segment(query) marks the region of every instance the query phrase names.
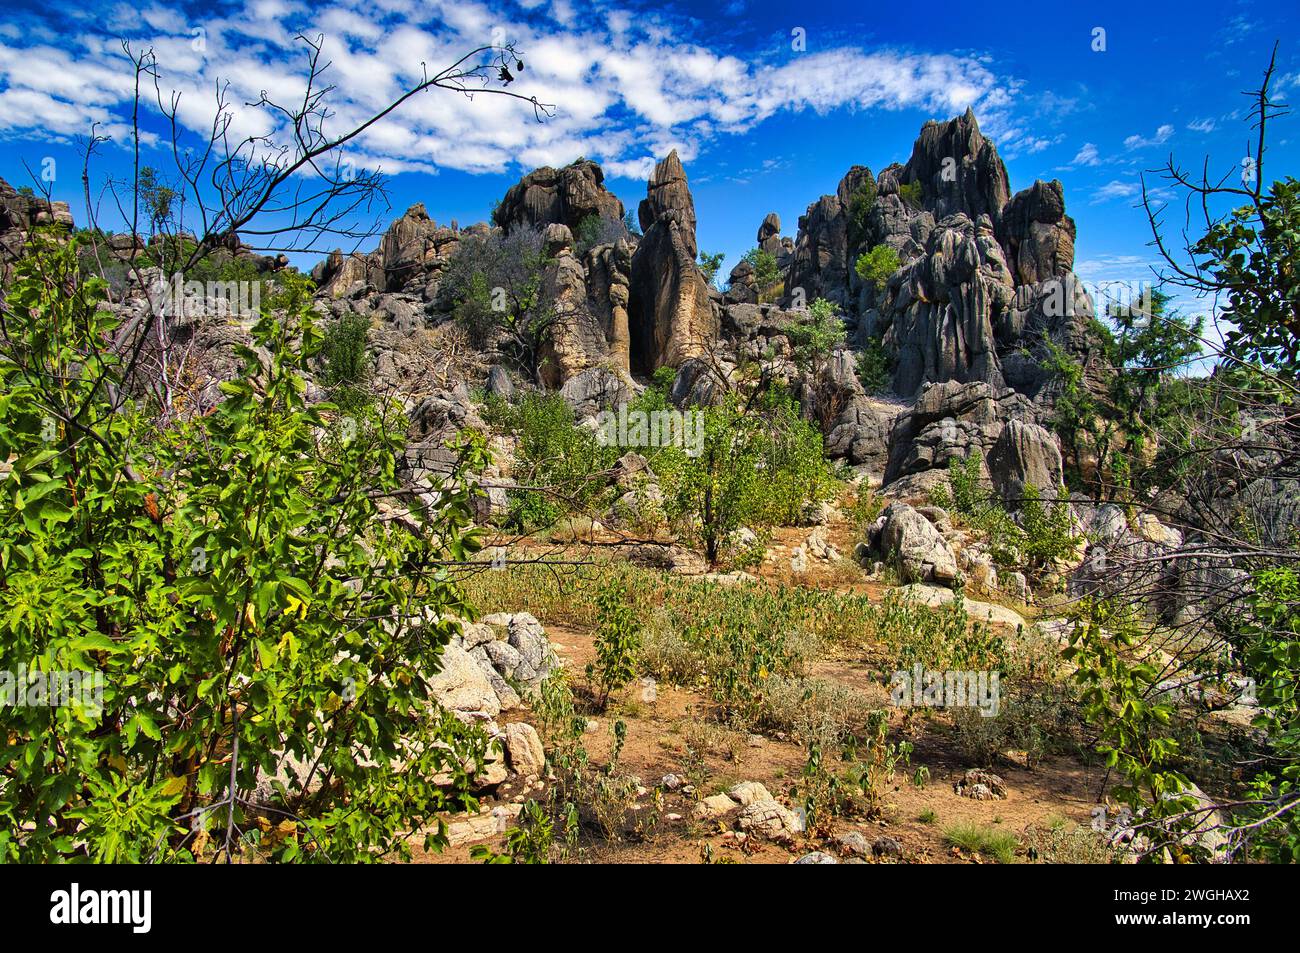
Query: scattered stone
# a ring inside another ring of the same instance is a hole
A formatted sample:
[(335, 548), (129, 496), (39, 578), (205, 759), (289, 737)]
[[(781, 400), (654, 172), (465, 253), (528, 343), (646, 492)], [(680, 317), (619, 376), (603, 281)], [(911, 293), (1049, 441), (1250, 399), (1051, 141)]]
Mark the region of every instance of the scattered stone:
[(835, 835), (835, 842), (845, 854), (864, 857), (872, 853), (872, 845), (863, 834), (857, 831), (849, 831)]
[(517, 774), (539, 776), (544, 773), (546, 761), (544, 748), (539, 735), (533, 726), (524, 722), (516, 722), (505, 726), (505, 746), (510, 763)]
[(827, 853), (819, 851), (815, 851), (807, 854), (794, 861), (793, 864), (838, 864), (839, 861), (833, 856)]
[(716, 820), (738, 809), (738, 803), (725, 794), (718, 794), (702, 799), (693, 810), (693, 815), (699, 820)]
[(953, 787), (956, 794), (976, 800), (987, 800), (1002, 799), (1006, 797), (1006, 790), (1005, 783), (1001, 777), (982, 769), (974, 768), (968, 770), (965, 774)]
[(902, 856), (902, 845), (895, 838), (887, 836), (883, 836), (876, 839), (871, 845), (871, 853), (875, 858), (890, 857), (896, 858)]

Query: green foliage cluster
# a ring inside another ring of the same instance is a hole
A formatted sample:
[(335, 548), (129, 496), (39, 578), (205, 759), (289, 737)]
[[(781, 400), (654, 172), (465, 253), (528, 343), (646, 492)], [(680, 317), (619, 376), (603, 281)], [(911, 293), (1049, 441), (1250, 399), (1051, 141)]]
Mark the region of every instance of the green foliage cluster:
[(820, 372), (835, 349), (843, 345), (846, 339), (846, 330), (836, 305), (820, 296), (810, 304), (806, 316), (790, 318), (784, 329), (793, 349), (793, 357), (797, 366), (815, 376)]
[(1300, 182), (1290, 176), (1277, 181), (1252, 204), (1238, 208), (1224, 221), (1214, 224), (1192, 249), (1200, 268), (1210, 273), (1227, 298), (1225, 346), (1229, 354), (1248, 363), (1262, 365), (1293, 380), (1300, 376), (1300, 276), (1294, 264), (1300, 257)]
[(478, 348), (495, 342), (507, 360), (534, 382), (540, 382), (543, 355), (557, 317), (554, 303), (543, 279), (549, 262), (540, 230), (519, 228), (512, 231), (462, 237), (444, 272), (439, 287), (439, 297)]
[[(76, 242), (60, 247), (39, 242), (15, 268), (0, 358), (0, 458), (9, 461), (0, 489), (0, 669), (78, 672), (102, 680), (102, 697), (94, 704), (0, 705), (0, 857), (11, 860), (129, 862), (249, 855), (275, 860), (370, 861), (409, 854), (409, 832), (425, 828), (429, 847), (446, 842), (433, 817), (456, 804), (471, 804), (468, 773), (482, 768), (488, 738), (438, 711), (425, 687), (468, 604), (447, 577), (419, 569), (476, 552), (468, 474), (488, 460), (482, 444), (466, 442), (437, 517), (416, 534), (377, 519), (375, 493), (394, 489), (403, 436), (380, 407), (370, 441), (346, 440), (330, 404), (306, 405), (303, 368), (322, 348), (306, 281), (275, 298), (252, 331), (258, 348), (240, 346), (243, 374), (221, 385), (226, 399), (213, 414), (160, 432), (143, 402), (122, 399), (125, 368), (105, 345), (119, 328), (115, 314), (102, 308), (103, 282), (78, 275)], [(271, 778), (271, 820), (247, 793)], [(434, 783), (440, 773), (454, 779), (450, 789)], [(285, 768), (291, 762), (307, 766), (301, 777)], [(263, 821), (277, 836), (262, 841)]]
[(921, 209), (923, 200), (922, 195), (922, 182), (918, 182), (899, 184), (899, 196), (904, 203), (915, 209)]
[(483, 420), (495, 430), (517, 438), (513, 469), (515, 481), (525, 487), (548, 487), (552, 491), (542, 493), (522, 490), (508, 492), (510, 508), (505, 525), (527, 532), (552, 526), (569, 513), (590, 511), (601, 503), (607, 490), (602, 474), (616, 462), (621, 453), (620, 448), (600, 445), (591, 429), (578, 426), (573, 410), (559, 394), (529, 391), (512, 402), (490, 394), (484, 404)]
[(970, 526), (986, 535), (990, 552), (999, 568), (1024, 571), (1032, 579), (1041, 578), (1074, 552), (1081, 539), (1075, 530), (1067, 495), (1062, 487), (1055, 500), (1044, 500), (1040, 490), (1027, 484), (1014, 514), (982, 482), (982, 455), (976, 452), (965, 458), (954, 457), (949, 461), (947, 486), (940, 485), (931, 492), (931, 501), (956, 513)]
[(1267, 732), (1272, 750), (1268, 766), (1251, 779), (1251, 796), (1261, 804), (1247, 813), (1246, 822), (1257, 822), (1261, 825), (1254, 839), (1260, 857), (1271, 862), (1292, 863), (1300, 862), (1300, 813), (1294, 809), (1277, 815), (1277, 806), (1295, 802), (1300, 796), (1300, 577), (1294, 565), (1280, 565), (1255, 572), (1250, 619), (1244, 626), (1245, 666), (1255, 679), (1255, 694), (1262, 711), (1257, 726)]
[[(693, 457), (686, 446), (631, 447), (646, 458), (657, 477), (664, 499), (662, 517), (689, 539), (703, 547), (709, 559), (716, 562), (726, 555), (732, 534), (744, 525), (757, 532), (771, 525), (796, 525), (806, 504), (831, 498), (837, 485), (834, 472), (824, 456), (821, 432), (799, 416), (797, 404), (787, 395), (771, 393), (746, 409), (733, 394), (719, 406), (689, 410), (702, 416), (703, 443), (700, 454)], [(525, 487), (546, 486), (553, 492), (511, 491), (509, 525), (528, 532), (552, 526), (569, 514), (603, 512), (618, 491), (609, 485), (606, 473), (626, 449), (601, 445), (592, 430), (578, 425), (572, 410), (560, 395), (531, 392), (511, 403), (492, 395), (485, 401), (484, 420), (496, 431), (516, 437), (516, 480)], [(628, 412), (667, 410), (668, 375), (663, 375), (628, 406)]]
[(635, 676), (637, 655), (640, 643), (640, 625), (628, 601), (626, 588), (616, 582), (603, 586), (596, 599), (600, 620), (595, 636), (596, 659), (587, 666), (587, 676), (599, 693), (601, 709), (605, 708), (612, 693), (622, 690)]
[(781, 275), (775, 255), (761, 248), (752, 248), (742, 256), (742, 261), (748, 262), (754, 269), (755, 279), (761, 295), (781, 281)]
[(885, 347), (882, 339), (878, 337), (871, 337), (857, 355), (856, 360), (858, 376), (867, 393), (880, 393), (890, 386), (895, 362)]
[(713, 285), (720, 270), (725, 257), (725, 253), (710, 253), (700, 250), (698, 257), (698, 264), (706, 284)]
[(855, 264), (855, 271), (858, 276), (868, 283), (880, 294), (884, 291), (891, 276), (902, 266), (897, 251), (888, 245), (877, 245), (858, 257)]
[(850, 253), (858, 249), (865, 243), (868, 233), (868, 217), (877, 197), (877, 186), (873, 179), (867, 177), (852, 193), (850, 197), (847, 231), (848, 247)]
[(733, 534), (743, 526), (755, 531), (775, 525), (797, 525), (807, 504), (832, 498), (838, 486), (833, 469), (825, 458), (821, 433), (800, 415), (797, 403), (787, 393), (769, 391), (751, 406), (743, 406), (738, 395), (728, 394), (718, 406), (692, 410), (704, 415), (702, 452), (693, 457), (678, 447), (661, 448), (650, 462), (659, 478), (670, 523), (679, 527), (688, 539), (702, 547), (709, 561), (717, 563)]

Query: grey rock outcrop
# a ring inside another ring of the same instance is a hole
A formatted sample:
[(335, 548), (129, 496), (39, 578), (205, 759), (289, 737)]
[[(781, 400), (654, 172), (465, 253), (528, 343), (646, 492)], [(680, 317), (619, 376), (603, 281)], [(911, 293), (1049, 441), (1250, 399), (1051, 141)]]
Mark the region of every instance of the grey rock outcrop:
[(624, 217), (623, 203), (605, 188), (603, 169), (593, 161), (581, 159), (559, 169), (544, 167), (532, 171), (508, 190), (494, 213), (493, 223), (508, 230), (521, 226), (538, 227), (554, 223), (563, 224), (576, 234), (581, 223), (589, 217), (594, 216), (617, 222)]
[(718, 338), (719, 326), (707, 285), (697, 265), (696, 220), (694, 205), (679, 157), (675, 150), (657, 164), (648, 182), (646, 199), (641, 202), (637, 213), (644, 233), (631, 260), (629, 319), (632, 369), (648, 373), (662, 366), (679, 366), (684, 360), (708, 353)]
[(982, 453), (986, 461), (1006, 422), (1013, 419), (1037, 422), (1038, 410), (1027, 398), (1006, 388), (996, 388), (984, 382), (948, 382), (925, 385), (913, 406), (895, 419), (889, 438), (889, 458), (884, 477), (885, 485), (899, 493), (926, 488), (928, 483), (944, 478), (950, 459), (964, 459), (974, 452)]
[(995, 222), (1010, 196), (1007, 172), (992, 142), (983, 137), (972, 109), (968, 108), (964, 115), (945, 122), (930, 121), (926, 123), (915, 143), (903, 177), (905, 183), (921, 183), (923, 204), (940, 220), (947, 216), (961, 212), (973, 220), (986, 214)]
[(987, 464), (994, 490), (1007, 502), (1013, 505), (1024, 497), (1027, 486), (1032, 485), (1045, 498), (1053, 498), (1063, 483), (1063, 466), (1061, 452), (1054, 436), (1041, 426), (1025, 420), (1011, 419), (1006, 422), (988, 455)]

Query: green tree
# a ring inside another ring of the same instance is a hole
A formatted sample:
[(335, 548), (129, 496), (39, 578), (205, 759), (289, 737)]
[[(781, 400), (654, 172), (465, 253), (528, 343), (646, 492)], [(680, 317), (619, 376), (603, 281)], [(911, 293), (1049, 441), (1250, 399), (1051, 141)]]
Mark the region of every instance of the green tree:
[(741, 259), (753, 266), (756, 283), (761, 294), (782, 280), (776, 257), (772, 253), (760, 248), (752, 248)]
[(725, 258), (725, 253), (708, 253), (701, 250), (698, 257), (699, 266), (706, 284), (713, 284)]
[(536, 383), (540, 383), (543, 356), (558, 315), (544, 277), (549, 262), (539, 230), (519, 228), (511, 232), (462, 238), (445, 271), (438, 293), (448, 302), (455, 317), (481, 345), (497, 338), (506, 358)]

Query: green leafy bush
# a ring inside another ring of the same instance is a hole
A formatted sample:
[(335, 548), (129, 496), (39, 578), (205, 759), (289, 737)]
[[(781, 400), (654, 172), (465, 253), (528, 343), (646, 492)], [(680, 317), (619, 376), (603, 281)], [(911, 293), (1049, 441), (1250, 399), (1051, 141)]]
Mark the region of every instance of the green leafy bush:
[(887, 245), (878, 245), (859, 256), (855, 264), (855, 271), (859, 277), (873, 286), (878, 293), (884, 291), (890, 278), (901, 266), (899, 256), (893, 248)]
[[(402, 438), (381, 411), (374, 441), (339, 440), (329, 405), (305, 405), (302, 368), (322, 347), (304, 281), (272, 303), (285, 317), (262, 316), (252, 334), (271, 359), (240, 346), (244, 374), (221, 385), (227, 399), (212, 415), (158, 432), (144, 403), (121, 400), (124, 366), (104, 345), (119, 328), (114, 313), (100, 309), (103, 283), (78, 276), (76, 247), (38, 244), (16, 267), (0, 353), (0, 458), (11, 462), (0, 496), (0, 669), (76, 672), (101, 681), (102, 697), (94, 704), (0, 706), (0, 857), (11, 860), (133, 862), (246, 854), (274, 860), (370, 861), (409, 854), (409, 832), (426, 828), (429, 848), (445, 842), (434, 815), (469, 799), (468, 773), (482, 769), (487, 737), (438, 711), (425, 685), (468, 605), (445, 576), (416, 569), (475, 552), (467, 474), (488, 459), (481, 445), (467, 442), (437, 518), (416, 535), (376, 518), (375, 493), (394, 490)], [(248, 793), (270, 780), (273, 837), (261, 841), (262, 808)]]
[(793, 348), (793, 356), (797, 365), (815, 375), (820, 371), (835, 348), (841, 346), (846, 338), (846, 331), (843, 321), (839, 316), (837, 306), (823, 298), (817, 298), (809, 305), (807, 316), (791, 318), (786, 324), (784, 330)]
[(884, 346), (883, 341), (877, 337), (872, 337), (858, 354), (856, 360), (859, 379), (868, 393), (878, 393), (889, 387), (892, 377), (894, 363)]
[(755, 278), (761, 294), (782, 280), (776, 257), (772, 253), (760, 248), (752, 248), (741, 259), (753, 266)]

